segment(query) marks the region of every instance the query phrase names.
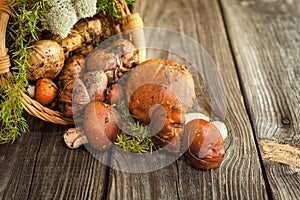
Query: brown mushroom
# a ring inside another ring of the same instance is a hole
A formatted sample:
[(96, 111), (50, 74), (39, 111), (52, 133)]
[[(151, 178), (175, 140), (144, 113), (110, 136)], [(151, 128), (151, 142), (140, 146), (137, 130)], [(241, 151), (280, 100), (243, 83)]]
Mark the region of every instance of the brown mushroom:
[(103, 70), (106, 74), (108, 78), (109, 84), (113, 84), (117, 82), (121, 76), (131, 68), (135, 66), (138, 62), (137, 51), (135, 46), (129, 41), (124, 39), (120, 39), (108, 44), (104, 44), (104, 45), (97, 48), (89, 54), (86, 61), (86, 65), (87, 71)]
[(62, 69), (64, 65), (64, 51), (62, 47), (55, 41), (51, 40), (39, 40), (33, 44), (33, 48), (29, 50), (30, 57), (28, 63), (29, 61), (29, 64), (27, 70), (27, 76), (29, 80), (34, 81), (40, 78), (46, 78), (53, 79), (59, 74)]
[[(167, 105), (177, 109), (178, 110), (182, 110), (181, 105), (174, 92), (167, 86), (161, 84), (155, 83), (148, 83), (144, 85), (143, 85), (136, 89), (130, 97), (129, 102), (129, 109), (131, 113), (135, 116), (137, 116), (138, 120), (145, 124), (149, 124), (152, 118), (153, 119), (155, 118), (151, 117), (150, 119), (150, 113), (152, 106), (157, 105)], [(128, 85), (130, 84), (131, 80), (129, 80), (128, 83), (127, 87), (127, 91), (129, 90)]]
[[(184, 122), (183, 114), (188, 112), (194, 104), (195, 96), (194, 82), (192, 76), (185, 67), (176, 62), (161, 60), (150, 60), (140, 64), (130, 72), (129, 72), (126, 90), (126, 97), (129, 104), (129, 109), (132, 114), (145, 124), (149, 124), (151, 120), (151, 128), (153, 129), (157, 126), (161, 125), (161, 129), (155, 137), (159, 139), (158, 144), (162, 147), (169, 143), (173, 145), (172, 151), (177, 152), (180, 148), (180, 140), (182, 131), (181, 128)], [(161, 105), (168, 118), (162, 118), (161, 111), (157, 112), (152, 107), (157, 105)]]
[(64, 84), (81, 76), (84, 66), (85, 59), (83, 55), (77, 54), (79, 55), (74, 55), (68, 58), (63, 69), (59, 75), (58, 79), (59, 87), (64, 87)]
[(184, 118), (184, 116), (180, 109), (177, 108), (172, 105), (169, 105), (165, 104), (162, 106), (153, 106), (155, 107), (151, 112), (151, 122), (150, 127), (153, 134), (157, 133), (153, 138), (155, 142), (158, 146), (163, 147), (165, 151), (166, 150), (172, 152), (178, 152), (180, 151), (181, 141), (181, 136), (183, 132)]
[(189, 162), (193, 167), (203, 169), (205, 170), (217, 168), (223, 160), (225, 152), (223, 139), (220, 133), (216, 127), (211, 123), (207, 121), (200, 119), (195, 119), (186, 124), (184, 128), (184, 135), (183, 139), (184, 147), (187, 150), (185, 154)]
[(43, 105), (47, 105), (51, 103), (52, 103), (56, 96), (58, 88), (57, 87), (55, 83), (50, 79), (46, 78), (41, 78), (43, 79), (38, 79), (35, 86), (35, 97), (37, 101)]
[[(65, 117), (72, 117), (74, 113), (77, 117), (81, 115), (85, 105), (90, 102), (89, 96), (85, 86), (80, 79), (79, 79), (82, 73), (84, 65), (85, 58), (81, 55), (74, 55), (67, 60), (63, 70), (60, 74), (58, 78), (59, 89), (58, 96), (58, 107)], [(73, 93), (78, 100), (73, 102), (72, 97), (74, 98)], [(75, 90), (73, 90), (75, 86)]]
[(82, 36), (75, 30), (71, 30), (71, 33), (65, 38), (61, 40), (61, 46), (63, 47), (65, 54), (66, 57), (68, 57), (70, 52), (75, 50), (81, 47), (83, 43), (83, 36)]
[[(132, 70), (128, 76), (126, 94), (129, 105), (134, 105), (137, 103), (129, 101), (131, 97), (136, 90), (141, 87), (146, 87), (147, 83), (151, 87), (151, 83), (155, 83), (169, 88), (174, 94), (173, 97), (179, 101), (183, 113), (187, 113), (192, 107), (194, 103), (196, 97), (195, 90), (194, 81), (189, 71), (182, 65), (178, 63), (171, 61), (166, 60), (152, 59), (144, 62), (140, 64)], [(141, 96), (141, 98), (149, 99), (148, 103), (152, 104), (156, 103), (151, 100), (152, 96), (156, 95), (151, 88), (147, 91), (146, 89), (145, 94), (147, 96)], [(166, 101), (173, 101), (169, 98), (166, 98)]]
[(106, 75), (103, 71), (99, 70), (98, 71), (86, 72), (84, 75), (84, 83), (86, 87), (89, 94), (91, 100), (94, 101), (103, 101), (105, 98), (105, 92), (107, 87), (108, 81), (108, 79)]
[(92, 102), (86, 106), (85, 111), (85, 116), (83, 122), (84, 132), (88, 140), (89, 144), (94, 148), (98, 150), (105, 150), (111, 147), (114, 141), (116, 141), (117, 136), (119, 129), (117, 124), (118, 116), (115, 110), (109, 105), (102, 102)]
[(79, 79), (71, 80), (63, 85), (64, 86), (59, 88), (58, 97), (59, 102), (58, 106), (60, 111), (62, 112), (65, 117), (73, 117), (71, 116), (79, 117), (83, 115), (83, 111), (85, 107), (90, 101), (89, 95), (86, 88), (85, 87), (84, 83), (78, 78)]
[[(82, 19), (74, 26), (75, 30), (79, 31), (81, 35), (85, 36), (86, 34), (87, 33), (88, 33), (95, 36), (100, 36), (102, 32), (102, 24), (100, 20), (101, 19), (94, 18), (90, 18), (88, 19)], [(89, 40), (86, 42), (90, 42)], [(85, 38), (88, 39), (89, 37)]]
[(105, 52), (105, 50), (103, 49), (96, 49), (88, 55), (86, 62), (86, 65), (87, 71), (103, 70), (104, 71), (112, 70), (116, 69), (117, 65), (116, 60), (114, 54)]

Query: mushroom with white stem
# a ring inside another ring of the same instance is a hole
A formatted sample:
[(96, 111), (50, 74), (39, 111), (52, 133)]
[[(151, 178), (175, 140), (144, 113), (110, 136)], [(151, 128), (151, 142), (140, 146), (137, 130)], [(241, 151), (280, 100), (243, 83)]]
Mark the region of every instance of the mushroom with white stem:
[(228, 130), (226, 125), (224, 125), (226, 124), (220, 121), (212, 121), (211, 123), (218, 129), (221, 134), (222, 137), (224, 141), (225, 141), (225, 140), (228, 136)]
[(69, 148), (74, 149), (78, 148), (83, 145), (87, 143), (88, 143), (87, 139), (82, 128), (78, 127), (74, 128), (70, 128), (64, 133), (63, 137), (65, 142)]
[(185, 125), (183, 137), (183, 143), (186, 150), (185, 154), (188, 161), (193, 167), (206, 170), (213, 169), (219, 167), (223, 160), (224, 159), (225, 151), (223, 139), (218, 129), (210, 122), (206, 121), (202, 119), (194, 119)]

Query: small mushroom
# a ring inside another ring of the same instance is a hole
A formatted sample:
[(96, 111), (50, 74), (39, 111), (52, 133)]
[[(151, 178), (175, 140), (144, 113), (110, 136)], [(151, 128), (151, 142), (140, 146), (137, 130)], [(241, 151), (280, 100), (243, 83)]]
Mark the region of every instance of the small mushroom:
[(225, 154), (224, 143), (221, 135), (217, 128), (209, 122), (201, 119), (195, 119), (186, 124), (184, 128), (184, 134), (183, 138), (184, 148), (187, 149), (185, 154), (188, 161), (193, 167), (206, 170), (211, 169), (217, 168), (222, 162)]
[(105, 92), (107, 88), (108, 83), (108, 79), (104, 71), (98, 70), (99, 71), (86, 72), (84, 75), (84, 83), (86, 87), (89, 94), (91, 100), (94, 101), (103, 101), (105, 98)]
[(85, 111), (85, 116), (83, 122), (84, 132), (90, 145), (97, 150), (105, 150), (111, 147), (114, 141), (116, 141), (117, 135), (119, 131), (119, 128), (117, 124), (118, 118), (117, 112), (109, 105), (102, 102), (92, 102), (86, 106)]
[(83, 38), (76, 30), (72, 30), (70, 34), (65, 38), (61, 40), (61, 46), (63, 47), (65, 54), (65, 55), (67, 58), (70, 52), (75, 50), (81, 47), (83, 43)]
[(83, 70), (84, 66), (85, 59), (83, 55), (79, 54), (78, 55), (74, 55), (68, 58), (63, 69), (59, 75), (58, 80), (59, 87), (64, 87), (65, 83), (67, 83), (76, 79), (80, 77)]
[(103, 70), (106, 74), (108, 78), (109, 84), (113, 84), (117, 82), (123, 74), (133, 67), (138, 63), (138, 57), (136, 51), (136, 47), (128, 40), (123, 39), (119, 39), (111, 43), (106, 43), (102, 46), (98, 47), (87, 56), (86, 65), (87, 71)]
[(40, 103), (43, 105), (48, 105), (52, 103), (56, 96), (58, 88), (57, 87), (55, 83), (50, 79), (46, 78), (41, 78), (43, 79), (39, 79), (36, 81), (35, 90), (35, 99)]
[(75, 128), (69, 128), (63, 135), (64, 140), (66, 144), (69, 148), (74, 149), (78, 148), (83, 145), (88, 143), (87, 139), (82, 128), (81, 127), (77, 127)]

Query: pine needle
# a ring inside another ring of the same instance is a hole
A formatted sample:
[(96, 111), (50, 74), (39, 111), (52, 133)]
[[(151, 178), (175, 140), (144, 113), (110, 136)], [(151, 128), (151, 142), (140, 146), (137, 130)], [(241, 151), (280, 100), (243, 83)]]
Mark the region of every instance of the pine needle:
[(28, 84), (26, 69), (29, 64), (28, 62), (29, 56), (28, 50), (32, 48), (30, 45), (32, 41), (36, 41), (39, 39), (38, 34), (42, 30), (38, 28), (38, 24), (41, 18), (45, 13), (44, 1), (34, 1), (12, 0), (8, 2), (10, 7), (13, 11), (13, 15), (7, 27), (7, 45), (9, 48), (9, 53), (11, 57), (12, 67), (11, 69), (12, 77), (6, 77), (7, 81), (3, 84), (0, 85), (1, 100), (0, 107), (1, 114), (0, 115), (1, 124), (0, 129), (1, 132), (0, 137), (0, 144), (12, 142), (23, 132), (28, 131), (28, 126), (25, 119), (22, 114), (23, 110), (21, 92), (24, 92)]
[(125, 151), (129, 152), (138, 153), (152, 152), (158, 149), (155, 144), (151, 137), (151, 133), (150, 129), (146, 126), (140, 123), (135, 117), (131, 115), (124, 101), (119, 101), (116, 106), (116, 109), (120, 115), (121, 121), (120, 123), (122, 131), (118, 134), (116, 142), (114, 144), (118, 145), (120, 147)]

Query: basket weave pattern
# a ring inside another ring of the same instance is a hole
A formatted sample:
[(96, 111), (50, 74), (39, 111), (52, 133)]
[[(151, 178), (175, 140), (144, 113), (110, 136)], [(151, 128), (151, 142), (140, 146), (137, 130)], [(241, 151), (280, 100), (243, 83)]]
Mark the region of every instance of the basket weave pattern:
[[(31, 98), (25, 93), (21, 93), (23, 109), (31, 115), (35, 117), (39, 118), (45, 121), (50, 122), (57, 124), (61, 124), (66, 125), (74, 124), (73, 118), (68, 118), (64, 117), (62, 113), (58, 111), (45, 107), (35, 100)], [(5, 81), (5, 77), (11, 76), (10, 69), (11, 64), (9, 55), (7, 54), (8, 50), (5, 45), (5, 39), (7, 24), (9, 20), (9, 16), (13, 14), (11, 10), (7, 5), (7, 0), (0, 0), (0, 75), (1, 77), (0, 82)], [(131, 13), (126, 4), (127, 3), (120, 4), (120, 6), (124, 19), (121, 25), (123, 29), (127, 32), (132, 34), (132, 39), (134, 44), (138, 47), (143, 46), (144, 42), (144, 36), (141, 30), (143, 27), (143, 22), (141, 18), (138, 13), (131, 14)], [(139, 60), (142, 61), (145, 59), (145, 51), (139, 51)]]

